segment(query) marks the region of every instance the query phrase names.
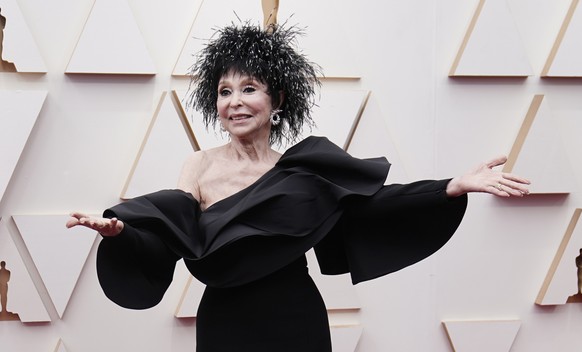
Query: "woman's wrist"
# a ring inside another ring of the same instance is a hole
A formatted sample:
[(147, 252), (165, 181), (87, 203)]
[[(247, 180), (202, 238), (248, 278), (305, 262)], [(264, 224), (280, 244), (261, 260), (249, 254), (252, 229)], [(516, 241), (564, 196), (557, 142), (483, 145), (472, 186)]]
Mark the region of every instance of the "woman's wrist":
[(461, 177), (453, 177), (455, 178), (451, 179), (447, 185), (446, 190), (446, 195), (451, 198), (460, 196), (466, 193), (462, 185)]

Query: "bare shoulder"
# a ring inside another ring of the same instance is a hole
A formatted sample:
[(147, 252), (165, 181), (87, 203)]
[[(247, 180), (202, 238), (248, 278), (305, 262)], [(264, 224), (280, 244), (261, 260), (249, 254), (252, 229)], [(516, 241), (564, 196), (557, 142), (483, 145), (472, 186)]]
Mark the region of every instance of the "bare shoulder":
[(182, 168), (179, 178), (177, 188), (185, 192), (191, 193), (198, 201), (200, 198), (199, 193), (198, 181), (204, 168), (204, 164), (206, 157), (206, 151), (197, 151), (188, 156), (184, 162)]
[(178, 183), (178, 188), (193, 195), (198, 201), (201, 201), (200, 193), (200, 181), (211, 168), (212, 161), (222, 152), (223, 147), (218, 147), (207, 150), (197, 151), (187, 157), (183, 164)]

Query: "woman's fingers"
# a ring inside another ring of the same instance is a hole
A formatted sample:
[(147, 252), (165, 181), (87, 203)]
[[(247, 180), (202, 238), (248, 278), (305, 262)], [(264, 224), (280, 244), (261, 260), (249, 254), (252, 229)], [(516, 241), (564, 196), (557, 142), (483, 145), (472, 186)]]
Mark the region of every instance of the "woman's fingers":
[(82, 220), (83, 219), (88, 217), (89, 216), (85, 214), (80, 212), (73, 212), (70, 214), (70, 218), (66, 223), (66, 227), (69, 228), (73, 227), (74, 226), (80, 225)]
[(529, 190), (528, 185), (531, 183), (526, 179), (517, 176), (515, 177), (510, 177), (508, 178), (504, 177), (496, 184), (492, 185), (496, 190), (500, 192), (504, 192), (508, 195), (515, 196), (521, 196), (529, 194)]
[(503, 173), (502, 176), (504, 179), (508, 180), (521, 184), (528, 185), (531, 183), (528, 179), (521, 177), (520, 176), (508, 173)]
[(506, 161), (507, 163), (507, 157), (504, 155), (500, 155), (486, 162), (487, 167), (490, 169), (505, 164)]

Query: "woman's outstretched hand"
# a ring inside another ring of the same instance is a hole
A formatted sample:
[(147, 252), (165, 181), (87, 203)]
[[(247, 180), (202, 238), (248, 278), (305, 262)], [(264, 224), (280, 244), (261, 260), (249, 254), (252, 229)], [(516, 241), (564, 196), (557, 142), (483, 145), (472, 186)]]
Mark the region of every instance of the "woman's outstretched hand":
[(103, 218), (93, 217), (82, 213), (76, 212), (72, 212), (70, 219), (66, 222), (66, 227), (69, 228), (76, 226), (84, 226), (99, 232), (102, 236), (109, 237), (116, 236), (123, 230), (124, 226), (123, 222), (115, 218)]
[(449, 197), (454, 197), (471, 192), (482, 192), (491, 194), (502, 197), (509, 197), (514, 196), (521, 197), (530, 193), (528, 187), (530, 181), (522, 177), (509, 173), (495, 172), (493, 168), (504, 164), (507, 160), (507, 156), (501, 156), (481, 164), (466, 174), (452, 179), (447, 186), (446, 192)]

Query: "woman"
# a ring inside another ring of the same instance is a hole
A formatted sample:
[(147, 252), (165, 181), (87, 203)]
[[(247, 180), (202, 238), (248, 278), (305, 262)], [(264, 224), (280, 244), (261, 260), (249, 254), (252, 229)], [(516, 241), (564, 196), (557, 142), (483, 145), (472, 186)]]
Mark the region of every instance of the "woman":
[(138, 309), (151, 307), (159, 302), (171, 281), (175, 262), (182, 258), (192, 274), (207, 285), (197, 316), (197, 351), (331, 351), (331, 344), (325, 304), (307, 272), (305, 252), (314, 247), (322, 271), (327, 274), (350, 273), (354, 283), (375, 278), (408, 266), (434, 253), (452, 236), (464, 214), (468, 192), (485, 192), (504, 197), (528, 194), (527, 180), (510, 174), (493, 173), (491, 169), (505, 162), (505, 158), (497, 158), (465, 175), (448, 180), (421, 181), (406, 185), (383, 186), (390, 164), (383, 158), (363, 160), (353, 158), (325, 138), (309, 137), (290, 148), (282, 155), (271, 148), (272, 144), (296, 140), (304, 124), (310, 124), (317, 69), (292, 47), (297, 32), (292, 28), (280, 27), (270, 34), (256, 26), (245, 24), (222, 29), (219, 36), (208, 45), (193, 68), (194, 85), (190, 103), (202, 112), (206, 125), (217, 125), (230, 135), (230, 142), (220, 147), (195, 153), (186, 161), (176, 190), (164, 190), (130, 200), (105, 211), (103, 218), (94, 218), (75, 212), (66, 226), (83, 225), (99, 231), (103, 237), (99, 247), (97, 263), (99, 280), (107, 296), (121, 306)]

